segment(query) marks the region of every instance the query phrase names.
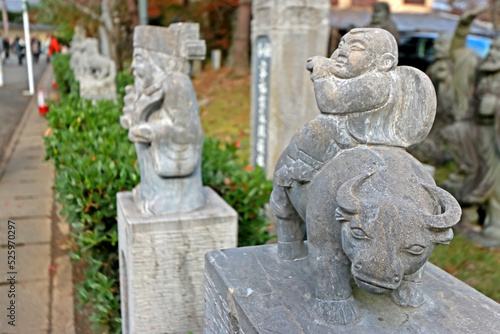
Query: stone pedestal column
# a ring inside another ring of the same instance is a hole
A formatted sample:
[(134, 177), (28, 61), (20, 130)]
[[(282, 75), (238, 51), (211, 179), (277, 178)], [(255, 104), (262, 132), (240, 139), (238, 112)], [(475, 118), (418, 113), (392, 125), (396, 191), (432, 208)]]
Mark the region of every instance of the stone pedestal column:
[(237, 241), (237, 213), (210, 188), (205, 187), (206, 205), (194, 211), (167, 215), (147, 216), (140, 212), (134, 202), (131, 191), (117, 194), (121, 292), (121, 305), (123, 333), (201, 333), (203, 325), (203, 270), (205, 253), (211, 250), (236, 247)]
[[(252, 5), (253, 16), (251, 32), (252, 46), (252, 144), (251, 159), (252, 163), (265, 168), (267, 177), (271, 179), (277, 160), (297, 129), (319, 114), (308, 72), (305, 68), (307, 59), (316, 55), (326, 55), (328, 46), (329, 26), (328, 20), (330, 5), (329, 0), (253, 0)], [(297, 68), (304, 68), (299, 72)]]
[(357, 288), (352, 290), (360, 309), (360, 318), (350, 325), (338, 325), (319, 319), (314, 309), (315, 292), (314, 279), (308, 259), (293, 261), (285, 261), (278, 258), (276, 245), (257, 246), (210, 252), (206, 255), (205, 284), (206, 313), (204, 334), (223, 333), (307, 333), (312, 334), (337, 333), (496, 333), (500, 327), (500, 305), (432, 264), (427, 263), (423, 279), (423, 288), (424, 304), (417, 308), (397, 306), (385, 295), (374, 295)]

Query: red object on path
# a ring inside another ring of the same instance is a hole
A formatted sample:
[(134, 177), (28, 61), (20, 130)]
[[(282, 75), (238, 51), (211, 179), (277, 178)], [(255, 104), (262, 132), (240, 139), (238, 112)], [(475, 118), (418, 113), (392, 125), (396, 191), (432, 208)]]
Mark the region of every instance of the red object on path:
[(53, 81), (52, 86), (55, 90), (57, 87), (57, 82), (55, 81)]
[(43, 90), (39, 90), (37, 94), (38, 107), (40, 116), (41, 115), (45, 115), (49, 110), (49, 106), (47, 104), (46, 106), (45, 97), (45, 91)]

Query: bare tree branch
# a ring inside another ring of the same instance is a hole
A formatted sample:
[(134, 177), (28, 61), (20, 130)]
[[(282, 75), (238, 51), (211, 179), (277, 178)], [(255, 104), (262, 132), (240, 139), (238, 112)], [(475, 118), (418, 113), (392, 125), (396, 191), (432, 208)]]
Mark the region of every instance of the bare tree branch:
[(100, 14), (96, 12), (90, 8), (84, 5), (83, 5), (77, 1), (73, 0), (62, 0), (69, 3), (77, 8), (78, 10), (92, 18), (92, 19), (100, 22), (104, 24), (105, 23)]

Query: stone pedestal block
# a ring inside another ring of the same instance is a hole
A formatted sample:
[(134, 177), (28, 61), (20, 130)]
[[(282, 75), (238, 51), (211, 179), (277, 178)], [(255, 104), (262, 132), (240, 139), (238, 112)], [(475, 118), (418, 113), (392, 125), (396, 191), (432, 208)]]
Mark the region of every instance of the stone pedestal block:
[(314, 282), (308, 260), (286, 261), (278, 259), (276, 245), (266, 245), (209, 252), (206, 256), (205, 283), (205, 333), (319, 333), (442, 333), (496, 333), (500, 327), (500, 305), (432, 264), (428, 263), (423, 278), (424, 304), (418, 308), (404, 308), (394, 304), (387, 296), (370, 294), (356, 287), (353, 293), (360, 306), (360, 317), (351, 325), (337, 325), (320, 321), (314, 310), (315, 291), (313, 286)]
[(205, 206), (195, 211), (159, 216), (145, 216), (137, 208), (131, 192), (117, 193), (120, 265), (121, 303), (123, 333), (201, 333), (203, 326), (203, 270), (205, 253), (216, 249), (237, 247), (237, 213), (210, 188), (205, 187), (207, 202)]

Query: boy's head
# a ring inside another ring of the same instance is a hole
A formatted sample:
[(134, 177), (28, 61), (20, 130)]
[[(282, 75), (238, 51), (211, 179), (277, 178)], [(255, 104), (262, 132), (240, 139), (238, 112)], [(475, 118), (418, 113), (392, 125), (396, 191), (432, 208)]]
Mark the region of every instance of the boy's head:
[(353, 29), (343, 37), (336, 51), (332, 54), (331, 59), (336, 62), (332, 71), (335, 76), (342, 79), (348, 79), (357, 77), (367, 72), (376, 70), (386, 72), (394, 69), (397, 66), (398, 52), (397, 44), (392, 34), (383, 29), (373, 28), (360, 28)]

